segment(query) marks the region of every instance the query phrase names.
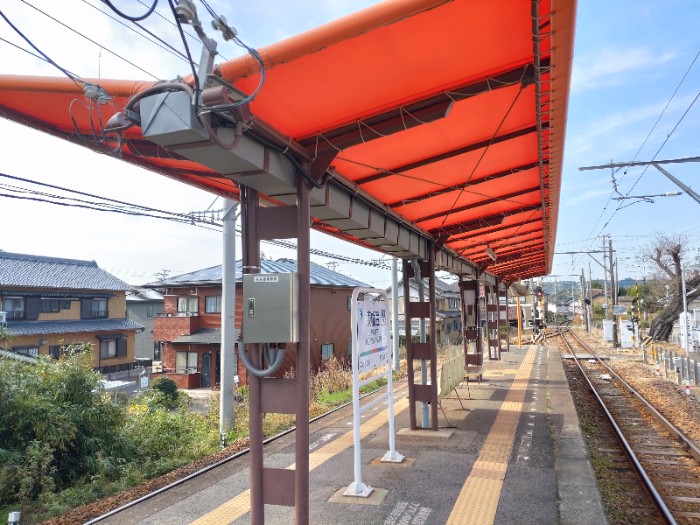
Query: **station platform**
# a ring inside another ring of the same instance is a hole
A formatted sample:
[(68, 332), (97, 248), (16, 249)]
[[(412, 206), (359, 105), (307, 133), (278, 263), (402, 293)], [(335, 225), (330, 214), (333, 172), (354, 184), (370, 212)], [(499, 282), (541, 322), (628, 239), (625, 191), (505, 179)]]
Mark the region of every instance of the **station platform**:
[[(602, 524), (607, 523), (580, 429), (558, 350), (533, 345), (503, 353), (500, 361), (485, 361), (482, 381), (465, 383), (443, 400), (439, 418), (440, 431), (409, 431), (407, 389), (398, 388), (395, 397), (396, 427), (396, 450), (407, 458), (398, 464), (380, 462), (389, 444), (386, 403), (380, 403), (362, 417), (362, 481), (375, 489), (368, 499), (341, 495), (353, 480), (353, 438), (351, 410), (340, 411), (311, 425), (310, 446), (310, 524), (384, 524), (388, 525), (455, 524), (563, 524)], [(224, 470), (217, 470), (179, 487), (169, 497), (113, 517), (103, 523), (177, 524), (192, 523), (199, 525), (250, 524), (247, 456), (242, 456)], [(293, 433), (265, 446), (266, 467), (294, 468)], [(294, 508), (266, 505), (265, 524), (294, 524)]]

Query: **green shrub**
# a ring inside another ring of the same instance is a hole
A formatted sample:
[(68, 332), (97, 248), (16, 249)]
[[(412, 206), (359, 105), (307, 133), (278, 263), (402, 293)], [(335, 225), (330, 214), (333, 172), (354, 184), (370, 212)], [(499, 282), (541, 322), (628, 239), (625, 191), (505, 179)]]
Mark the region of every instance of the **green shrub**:
[(151, 389), (158, 391), (162, 393), (167, 397), (169, 397), (172, 401), (176, 401), (178, 397), (178, 390), (175, 381), (170, 378), (161, 376), (154, 379), (151, 383)]

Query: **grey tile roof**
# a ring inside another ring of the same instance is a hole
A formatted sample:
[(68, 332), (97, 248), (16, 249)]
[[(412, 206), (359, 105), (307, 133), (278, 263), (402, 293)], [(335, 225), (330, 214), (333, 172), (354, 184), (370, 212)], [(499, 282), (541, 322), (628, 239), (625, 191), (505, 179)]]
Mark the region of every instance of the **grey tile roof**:
[[(157, 288), (211, 284), (220, 285), (222, 280), (222, 266), (220, 265), (147, 284), (146, 286)], [(347, 287), (367, 287), (368, 285), (357, 280), (312, 262), (310, 266), (310, 286)], [(283, 273), (296, 271), (297, 261), (289, 259), (280, 259), (276, 260), (262, 260), (261, 265), (261, 273)], [(236, 281), (240, 282), (242, 278), (242, 261), (236, 261)]]
[(127, 303), (135, 303), (158, 302), (163, 302), (164, 298), (162, 294), (155, 290), (148, 288), (139, 287), (135, 287), (133, 290), (134, 293), (127, 293), (126, 298)]
[(117, 331), (140, 330), (144, 329), (143, 325), (124, 318), (119, 319), (100, 319), (78, 320), (50, 321), (27, 321), (7, 322), (7, 327), (11, 332), (13, 336), (63, 334), (93, 332), (108, 332)]
[(98, 267), (95, 261), (74, 260), (14, 253), (0, 251), (0, 287), (22, 287), (51, 288), (81, 290), (127, 290), (132, 289), (129, 285)]

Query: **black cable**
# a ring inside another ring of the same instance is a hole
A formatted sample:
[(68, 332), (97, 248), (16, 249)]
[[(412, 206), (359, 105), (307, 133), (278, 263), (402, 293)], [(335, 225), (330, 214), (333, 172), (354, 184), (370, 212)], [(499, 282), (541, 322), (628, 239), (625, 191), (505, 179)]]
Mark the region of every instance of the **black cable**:
[(4, 173), (0, 173), (0, 177), (1, 177), (46, 187), (93, 198), (102, 199), (111, 202), (124, 205), (151, 212), (167, 214), (183, 218), (188, 218), (191, 217), (187, 214), (178, 213), (149, 207), (109, 198), (93, 194), (54, 185), (20, 177), (9, 175)]
[(246, 134), (261, 144), (282, 154), (290, 161), (298, 173), (302, 175), (307, 182), (314, 188), (322, 188), (324, 184), (317, 182), (305, 168), (301, 164), (294, 155), (289, 152), (287, 148), (283, 148), (271, 142), (250, 130), (246, 130)]
[(24, 52), (35, 58), (42, 60), (50, 64), (52, 62), (50, 62), (44, 57), (20, 46), (4, 38), (0, 37), (0, 41), (2, 41), (18, 49), (19, 50)]
[(58, 64), (42, 51), (20, 30), (6, 17), (2, 10), (0, 10), (0, 15), (11, 28), (23, 39), (38, 53), (49, 63), (61, 71), (65, 75), (82, 88), (81, 84), (84, 84), (84, 81)]
[(151, 15), (154, 11), (157, 5), (158, 0), (153, 0), (153, 2), (145, 14), (137, 17), (133, 17), (124, 13), (115, 7), (110, 0), (101, 0), (116, 13), (120, 16), (124, 18), (133, 22), (137, 22), (143, 20)]
[(194, 90), (195, 92), (195, 98), (194, 103), (195, 113), (197, 113), (199, 106), (199, 99), (200, 87), (199, 78), (196, 69), (183, 28), (176, 10), (173, 0), (167, 0), (170, 7), (182, 41), (185, 48), (187, 58), (190, 64), (194, 80), (195, 86)]
[(83, 3), (101, 13), (142, 38), (156, 45), (162, 49), (187, 62), (187, 58), (184, 53), (181, 52), (154, 33), (142, 25), (136, 22), (133, 23), (146, 33), (152, 37), (152, 39), (136, 30), (116, 17), (92, 4), (87, 0), (82, 0)]
[[(135, 68), (159, 81), (160, 78), (120, 55), (109, 48), (92, 39), (56, 18), (33, 5), (26, 0), (20, 0), (26, 5), (32, 8), (41, 14), (71, 31), (88, 41), (104, 50)], [(60, 69), (65, 72), (63, 68), (56, 66)], [(80, 80), (81, 82), (85, 83), (84, 81)], [(30, 45), (34, 46), (30, 42)], [(40, 50), (39, 52), (43, 54)]]

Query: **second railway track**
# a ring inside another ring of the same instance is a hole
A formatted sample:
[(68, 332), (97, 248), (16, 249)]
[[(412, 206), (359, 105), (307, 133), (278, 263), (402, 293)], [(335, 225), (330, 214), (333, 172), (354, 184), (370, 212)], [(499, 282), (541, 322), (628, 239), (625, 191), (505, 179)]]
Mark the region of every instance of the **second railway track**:
[(577, 336), (571, 331), (561, 330), (559, 334), (564, 348), (573, 358), (600, 404), (617, 436), (617, 442), (610, 440), (599, 447), (597, 452), (615, 465), (614, 469), (619, 473), (618, 482), (629, 485), (635, 483), (642, 483), (649, 498), (640, 497), (635, 511), (639, 520), (630, 522), (659, 523), (700, 523), (700, 449), (649, 403)]

